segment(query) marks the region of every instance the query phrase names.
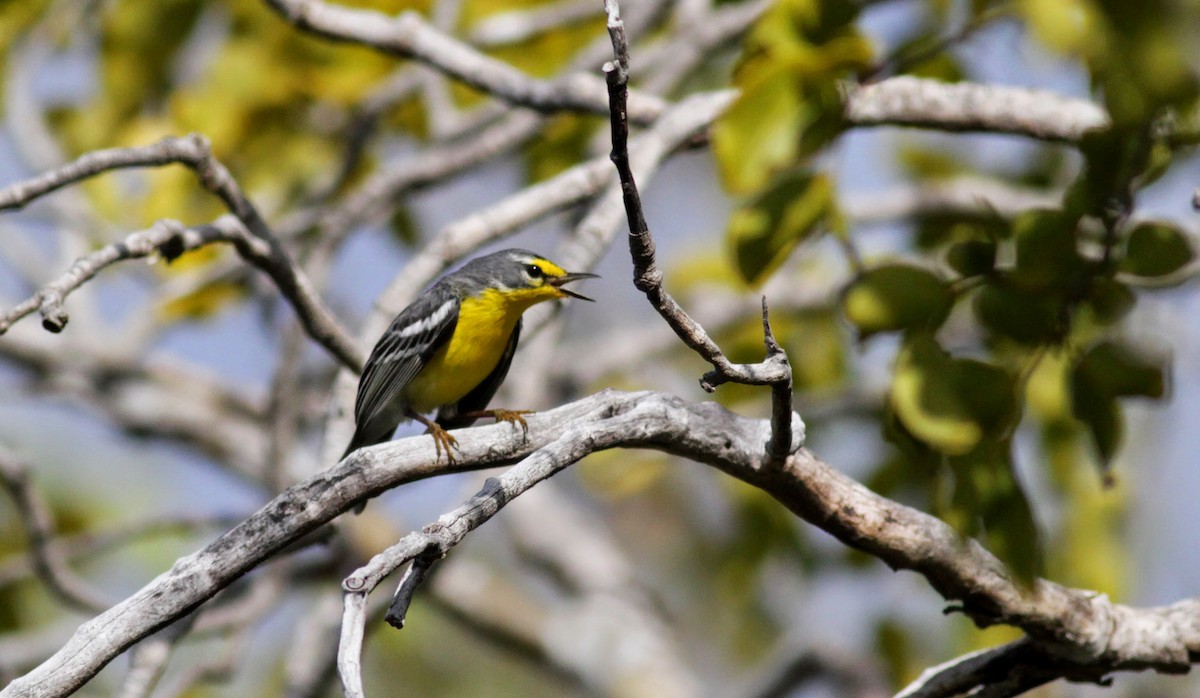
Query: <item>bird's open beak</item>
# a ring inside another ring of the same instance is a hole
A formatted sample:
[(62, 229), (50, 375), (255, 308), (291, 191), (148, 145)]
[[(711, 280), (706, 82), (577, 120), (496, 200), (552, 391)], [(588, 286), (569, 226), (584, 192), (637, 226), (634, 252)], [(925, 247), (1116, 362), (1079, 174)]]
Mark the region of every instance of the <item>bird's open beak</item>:
[(568, 273), (560, 277), (553, 277), (548, 279), (548, 283), (562, 294), (568, 296), (588, 301), (593, 301), (593, 299), (562, 287), (564, 284), (581, 279), (592, 278), (599, 278), (598, 275), (590, 273)]

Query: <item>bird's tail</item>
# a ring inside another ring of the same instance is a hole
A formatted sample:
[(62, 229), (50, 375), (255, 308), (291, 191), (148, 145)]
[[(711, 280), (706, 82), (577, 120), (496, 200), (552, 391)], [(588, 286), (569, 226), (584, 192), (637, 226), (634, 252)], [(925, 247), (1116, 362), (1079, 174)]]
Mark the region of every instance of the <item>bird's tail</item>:
[(343, 453), (338, 460), (339, 462), (343, 460), (353, 452), (358, 449), (366, 445), (367, 445), (366, 440), (358, 429), (356, 429), (354, 436)]
[[(357, 428), (354, 435), (343, 454), (339, 459), (339, 463), (352, 453), (360, 448), (374, 444), (375, 442), (364, 435), (361, 429)], [(368, 500), (364, 499), (355, 504), (354, 511), (355, 514), (361, 514), (365, 509)]]

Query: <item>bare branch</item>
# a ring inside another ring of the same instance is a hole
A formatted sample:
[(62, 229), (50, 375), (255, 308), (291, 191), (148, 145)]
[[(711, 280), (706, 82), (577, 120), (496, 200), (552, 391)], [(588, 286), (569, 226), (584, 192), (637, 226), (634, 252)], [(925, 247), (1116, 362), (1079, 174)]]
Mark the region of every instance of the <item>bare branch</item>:
[(518, 43), (555, 29), (601, 17), (600, 7), (592, 0), (558, 0), (551, 4), (498, 13), (485, 17), (473, 26), (470, 33), (470, 39), (473, 44), (484, 47), (491, 47)]
[[(0, 210), (19, 208), (39, 197), (62, 187), (114, 169), (180, 163), (192, 169), (203, 187), (218, 197), (245, 228), (242, 235), (233, 234), (229, 225), (222, 225), (220, 240), (232, 243), (243, 258), (269, 275), (292, 306), (309, 334), (349, 367), (360, 371), (363, 357), (329, 310), (323, 306), (308, 280), (283, 247), (225, 167), (213, 156), (210, 143), (197, 133), (182, 138), (168, 138), (149, 146), (93, 151), (62, 167), (0, 190)], [(45, 325), (50, 331), (60, 331), (68, 319), (54, 288), (43, 298), (38, 298), (36, 306), (30, 307), (31, 300), (20, 306), (20, 317), (39, 307), (42, 311)], [(89, 278), (87, 264), (77, 272), (81, 277), (70, 289)], [(0, 332), (6, 330), (12, 319), (0, 319)], [(182, 235), (166, 236), (174, 244), (183, 243)], [(168, 260), (176, 256), (169, 248), (161, 251)], [(108, 253), (121, 259), (120, 247)], [(192, 240), (193, 244), (206, 244), (215, 240)]]
[(765, 300), (763, 305), (764, 340), (767, 355), (762, 363), (734, 365), (724, 354), (699, 323), (692, 319), (664, 288), (662, 272), (656, 266), (654, 242), (645, 219), (629, 156), (628, 141), (629, 126), (626, 106), (629, 71), (628, 45), (616, 0), (604, 0), (608, 18), (607, 24), (614, 50), (615, 61), (604, 66), (609, 88), (612, 147), (611, 158), (618, 172), (629, 226), (629, 242), (634, 270), (634, 285), (645, 294), (652, 305), (685, 343), (713, 366), (714, 370), (701, 378), (701, 386), (710, 393), (720, 384), (731, 381), (751, 385), (770, 385), (773, 389), (773, 433), (766, 447), (773, 460), (781, 462), (792, 450), (792, 412), (791, 407), (792, 377), (786, 354), (771, 335)]
[[(414, 10), (394, 16), (372, 11), (347, 8), (317, 0), (267, 0), (268, 4), (285, 19), (300, 29), (332, 40), (363, 44), (388, 54), (421, 61), (484, 92), (501, 98), (511, 103), (543, 112), (570, 110), (599, 114), (608, 112), (604, 86), (590, 74), (578, 73), (551, 81), (536, 79), (503, 62), (485, 55), (433, 27)], [(666, 103), (656, 96), (639, 94), (634, 97), (633, 120), (637, 123), (646, 123), (656, 118)]]
[(524, 661), (531, 667), (554, 679), (579, 690), (585, 695), (597, 694), (589, 684), (587, 678), (552, 654), (548, 649), (545, 640), (530, 629), (526, 632), (520, 632), (525, 628), (515, 628), (512, 623), (502, 621), (496, 618), (494, 599), (489, 598), (477, 605), (485, 608), (466, 607), (455, 597), (439, 589), (435, 583), (426, 603), (471, 632), (472, 636), (491, 642), (497, 649)]
[[(356, 226), (365, 222), (384, 219), (393, 210), (404, 192), (438, 182), (499, 155), (510, 152), (533, 137), (545, 123), (545, 115), (507, 108), (500, 102), (475, 109), (471, 116), (443, 134), (444, 140), (414, 155), (391, 163), (367, 179), (349, 195), (332, 207), (314, 207), (288, 217), (279, 227), (285, 239), (315, 225), (321, 229), (321, 245), (333, 248)], [(609, 50), (607, 42), (599, 40), (581, 50), (571, 64), (571, 70), (590, 68), (605, 57)], [(651, 25), (662, 4), (651, 2), (630, 20), (631, 32), (643, 31)], [(368, 99), (365, 108), (368, 113), (383, 106), (378, 100)], [(676, 45), (686, 45), (687, 41), (672, 42)]]
[[(519, 599), (525, 595), (540, 599), (545, 592), (528, 593), (524, 577), (479, 569), (483, 563), (458, 558), (439, 572), (432, 586), (433, 593), (452, 592), (458, 613), (470, 617), (464, 621), (470, 628), (482, 624), (480, 635), (491, 636), (496, 625), (504, 634), (496, 640), (519, 645), (536, 644), (524, 651), (529, 660), (602, 696), (617, 693), (632, 680), (653, 676), (653, 691), (659, 695), (697, 695), (704, 684), (685, 660), (676, 626), (656, 594), (648, 588), (641, 574), (644, 565), (629, 559), (605, 522), (592, 514), (565, 488), (552, 479), (522, 494), (522, 507), (510, 507), (504, 515), (505, 533), (519, 559), (539, 577), (545, 576), (564, 596), (541, 614), (527, 610)], [(566, 615), (602, 637), (597, 642), (626, 643), (642, 648), (636, 658), (590, 653), (580, 655), (550, 638)], [(512, 603), (497, 603), (497, 598), (515, 598)]]
[(544, 117), (534, 113), (517, 111), (509, 114), (465, 139), (434, 146), (412, 157), (399, 160), (376, 173), (334, 207), (319, 211), (316, 220), (301, 216), (287, 222), (284, 227), (289, 233), (298, 232), (310, 225), (316, 224), (322, 231), (322, 245), (336, 246), (356, 225), (381, 218), (394, 207), (396, 198), (404, 192), (438, 181), (510, 150), (535, 135), (544, 122)]
[[(633, 72), (638, 76), (647, 73), (641, 81), (642, 90), (655, 94), (667, 94), (682, 80), (694, 73), (696, 66), (711, 57), (715, 49), (734, 42), (743, 35), (771, 4), (770, 0), (748, 0), (736, 4), (678, 3), (677, 21), (682, 23), (676, 34), (685, 39), (651, 44), (640, 50), (638, 69)], [(689, 11), (698, 4), (702, 10)], [(628, 16), (625, 20), (628, 29)]]
[(857, 126), (899, 125), (950, 131), (981, 131), (1022, 135), (1042, 140), (1077, 143), (1087, 131), (1108, 126), (1109, 118), (1102, 108), (1088, 101), (1064, 97), (1044, 90), (968, 83), (946, 83), (908, 76), (899, 76), (871, 84), (845, 87), (845, 117), (850, 124)]
[(960, 602), (964, 613), (980, 624), (1008, 623), (1025, 630), (1039, 649), (1061, 663), (1080, 666), (1078, 674), (1152, 669), (1162, 672), (1184, 672), (1200, 654), (1200, 599), (1185, 600), (1169, 606), (1140, 609), (1110, 602), (1105, 596), (1039, 579), (1031, 590), (1024, 588), (994, 556), (938, 519), (883, 498), (801, 449), (781, 466), (769, 464), (761, 447), (772, 431), (769, 422), (739, 417), (714, 404), (694, 404), (666, 394), (605, 392), (530, 417), (527, 441), (505, 424), (457, 430), (461, 453), (456, 467), (434, 464), (432, 439), (422, 435), (361, 450), (342, 463), (288, 489), (247, 520), (200, 551), (186, 557), (134, 595), (79, 628), (53, 657), (0, 692), (0, 697), (63, 695), (79, 687), (122, 650), (187, 612), (267, 558), (361, 500), (401, 484), (432, 475), (505, 465), (559, 440), (568, 432), (586, 435), (583, 446), (561, 445), (591, 451), (622, 447), (654, 448), (710, 465), (767, 492), (803, 519), (898, 569), (910, 569), (922, 574), (944, 598)]
[[(387, 620), (393, 627), (402, 628), (414, 593), (435, 563), (443, 557), (471, 531), (497, 514), (506, 504), (535, 485), (581, 459), (594, 450), (594, 445), (616, 437), (612, 429), (624, 429), (628, 427), (606, 424), (587, 428), (568, 427), (553, 441), (535, 451), (499, 477), (487, 479), (482, 489), (460, 507), (442, 516), (434, 523), (406, 536), (393, 546), (375, 556), (368, 564), (349, 575), (342, 584), (346, 594), (344, 618), (361, 619), (354, 611), (364, 606), (363, 598), (370, 594), (383, 578), (405, 563), (412, 563), (401, 582), (388, 613)], [(360, 663), (355, 646), (339, 648), (339, 666), (344, 667), (343, 684), (348, 695), (358, 695), (361, 690)], [(343, 638), (352, 643), (360, 640), (362, 632), (343, 629)]]
[[(507, 464), (561, 438), (566, 430), (585, 435), (585, 446), (564, 444), (564, 448), (595, 450), (631, 445), (663, 449), (714, 463), (730, 457), (748, 467), (761, 462), (761, 445), (768, 435), (763, 422), (739, 418), (716, 405), (690, 405), (673, 397), (650, 394), (631, 395), (609, 392), (557, 409), (529, 416), (529, 438), (503, 424), (456, 431), (461, 454), (455, 467), (435, 463), (432, 439), (417, 437), (362, 450), (338, 465), (288, 489), (257, 513), (203, 549), (178, 561), (172, 569), (126, 600), (81, 626), (62, 649), (38, 668), (0, 692), (0, 696), (31, 695), (61, 695), (76, 689), (125, 648), (178, 618), (281, 549), (319, 527), (360, 500), (407, 482), (440, 474)], [(696, 426), (712, 419), (703, 429)]]
[[(1073, 669), (1051, 668), (1056, 662), (1041, 652), (1026, 638), (1001, 646), (971, 653), (925, 670), (918, 679), (897, 694), (895, 698), (951, 698), (962, 695), (981, 696), (1015, 696), (1069, 674)], [(1103, 671), (1090, 675), (1084, 681), (1103, 682)]]
[(1052, 208), (1062, 204), (1062, 191), (1049, 191), (1012, 185), (1001, 181), (976, 177), (959, 177), (949, 180), (931, 182), (913, 186), (902, 185), (868, 193), (855, 193), (847, 195), (842, 203), (842, 208), (855, 224), (866, 224), (890, 222), (924, 216), (946, 214), (968, 216), (1011, 218), (1025, 211), (1038, 208)]
[(51, 337), (39, 332), (12, 331), (0, 343), (0, 355), (33, 372), (33, 388), (65, 396), (99, 412), (129, 434), (177, 440), (213, 457), (215, 462), (256, 485), (261, 484), (263, 456), (268, 451), (264, 432), (266, 406), (214, 378), (199, 374), (191, 367), (180, 366), (156, 356), (146, 357), (106, 336), (100, 341), (80, 340), (81, 334), (71, 335), (75, 342), (64, 343), (61, 337)]
[(159, 255), (170, 261), (181, 254), (216, 242), (239, 243), (255, 249), (258, 255), (267, 255), (266, 246), (260, 242), (247, 238), (241, 224), (233, 217), (223, 217), (211, 225), (189, 229), (174, 221), (161, 221), (149, 229), (132, 233), (120, 242), (114, 243), (77, 260), (67, 272), (0, 317), (0, 334), (4, 333), (17, 321), (37, 310), (43, 317), (42, 327), (51, 332), (60, 332), (68, 322), (69, 317), (62, 305), (66, 297), (108, 266), (122, 261)]
[[(239, 519), (224, 516), (220, 517), (185, 517), (155, 518), (133, 522), (95, 533), (79, 533), (68, 536), (59, 536), (50, 544), (59, 547), (64, 558), (68, 561), (95, 555), (139, 538), (167, 533), (181, 533), (216, 527), (226, 528), (237, 523)], [(36, 573), (33, 565), (26, 557), (11, 556), (0, 563), (0, 589)]]
[(809, 682), (822, 681), (831, 683), (837, 695), (849, 698), (885, 698), (891, 695), (884, 680), (885, 674), (875, 657), (846, 654), (828, 649), (815, 647), (811, 641), (798, 642), (793, 640), (783, 642), (753, 675), (725, 693), (743, 698), (780, 698), (796, 694)]
[[(442, 228), (405, 266), (375, 302), (359, 333), (364, 344), (378, 337), (396, 312), (408, 303), (441, 272), (473, 250), (500, 239), (552, 213), (595, 196), (613, 178), (609, 158), (597, 158), (573, 167), (546, 181), (530, 186)], [(695, 133), (705, 128), (727, 108), (734, 98), (733, 91), (725, 90), (691, 96), (668, 110), (653, 126), (636, 140), (639, 173), (653, 168), (668, 154), (678, 149)], [(347, 406), (329, 418), (325, 439), (327, 459), (333, 459), (354, 428), (349, 407), (353, 402), (355, 382), (350, 374), (342, 372), (335, 384), (332, 403)], [(595, 241), (592, 245), (593, 259), (607, 246), (607, 241)], [(589, 260), (567, 259), (563, 263), (585, 263)]]
[[(611, 162), (603, 156), (575, 166), (550, 179), (526, 188), (443, 228), (411, 262), (382, 297), (380, 305), (390, 308), (402, 305), (437, 275), (471, 251), (502, 238), (555, 212), (595, 196), (612, 179)], [(695, 133), (704, 129), (728, 107), (734, 96), (729, 90), (692, 96), (675, 105), (644, 134), (634, 141), (639, 150), (657, 154), (654, 164), (680, 147)], [(387, 321), (382, 316), (394, 311), (383, 311), (376, 321)]]
[(176, 645), (190, 630), (197, 615), (193, 613), (176, 622), (153, 637), (137, 645), (131, 652), (129, 667), (123, 682), (114, 694), (119, 698), (144, 698), (151, 695), (165, 671), (166, 665)]
[(287, 655), (284, 672), (287, 698), (316, 698), (327, 694), (325, 688), (335, 676), (336, 667), (331, 658), (335, 658), (342, 612), (340, 595), (332, 588), (321, 591), (322, 595), (315, 605), (300, 619)]
[(97, 612), (110, 606), (110, 601), (98, 590), (71, 570), (60, 548), (56, 545), (52, 515), (48, 506), (35, 490), (29, 479), (27, 468), (16, 460), (5, 448), (0, 448), (0, 482), (15, 502), (17, 509), (26, 528), (29, 541), (29, 551), (34, 569), (47, 588), (64, 603), (71, 607), (88, 612)]
[(222, 650), (215, 656), (211, 656), (196, 664), (189, 666), (182, 676), (167, 689), (161, 692), (162, 698), (182, 698), (193, 695), (197, 684), (228, 679), (236, 670), (240, 661), (244, 659), (244, 648), (250, 636), (250, 628), (248, 624), (231, 634)]
[(344, 606), (337, 658), (337, 668), (346, 698), (364, 698), (361, 674), (361, 652), (367, 617), (367, 594), (345, 594)]

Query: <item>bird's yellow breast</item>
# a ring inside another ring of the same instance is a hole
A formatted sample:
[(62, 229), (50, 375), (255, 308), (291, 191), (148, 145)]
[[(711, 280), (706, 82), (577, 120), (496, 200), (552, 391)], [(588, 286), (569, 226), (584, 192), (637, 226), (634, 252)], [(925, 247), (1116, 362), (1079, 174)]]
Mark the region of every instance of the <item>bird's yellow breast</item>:
[(535, 289), (503, 292), (489, 289), (480, 294), (463, 299), (454, 333), (443, 347), (436, 351), (425, 366), (405, 388), (404, 397), (414, 411), (425, 414), (439, 407), (457, 402), (486, 379), (496, 367), (522, 313), (533, 304), (556, 296)]

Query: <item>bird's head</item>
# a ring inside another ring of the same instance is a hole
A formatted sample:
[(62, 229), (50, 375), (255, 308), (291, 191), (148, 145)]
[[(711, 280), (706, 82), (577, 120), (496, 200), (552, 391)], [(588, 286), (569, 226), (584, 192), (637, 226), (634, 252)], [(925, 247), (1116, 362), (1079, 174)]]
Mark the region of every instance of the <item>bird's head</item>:
[(589, 301), (594, 300), (564, 287), (568, 283), (587, 278), (596, 278), (596, 274), (568, 272), (545, 257), (527, 250), (509, 249), (477, 259), (465, 267), (480, 284), (482, 290), (492, 289), (501, 292), (505, 297), (523, 305), (531, 305), (539, 302), (571, 297)]

